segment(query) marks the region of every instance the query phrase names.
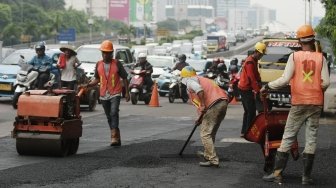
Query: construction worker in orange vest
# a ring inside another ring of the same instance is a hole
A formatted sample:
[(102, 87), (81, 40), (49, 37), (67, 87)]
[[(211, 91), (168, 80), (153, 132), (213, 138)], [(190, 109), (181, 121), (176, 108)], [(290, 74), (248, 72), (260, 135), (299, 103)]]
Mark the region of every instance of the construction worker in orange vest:
[(226, 94), (219, 86), (214, 83), (214, 81), (204, 77), (196, 76), (196, 72), (194, 68), (190, 66), (185, 66), (181, 71), (182, 83), (186, 85), (188, 91), (192, 102), (197, 108), (200, 115), (202, 114), (203, 116), (200, 133), (202, 142), (204, 147), (204, 152), (199, 151), (197, 154), (202, 157), (206, 161), (198, 163), (201, 167), (219, 167), (219, 159), (216, 153), (214, 145), (215, 139), (216, 134), (219, 127), (226, 114), (228, 104), (227, 99), (228, 98)]
[(240, 136), (243, 137), (251, 125), (252, 122), (256, 115), (256, 97), (259, 92), (261, 88), (261, 80), (260, 75), (258, 71), (258, 62), (266, 52), (266, 45), (261, 42), (256, 43), (254, 52), (246, 58), (245, 62), (243, 65), (238, 86), (241, 95), (241, 99), (244, 110), (243, 122)]
[(86, 86), (92, 86), (96, 85), (100, 82), (100, 99), (106, 115), (111, 132), (111, 146), (121, 146), (121, 142), (119, 124), (119, 108), (121, 97), (122, 89), (121, 78), (125, 89), (125, 96), (127, 103), (130, 99), (128, 89), (127, 73), (124, 68), (120, 61), (113, 59), (113, 46), (112, 41), (106, 40), (101, 43), (100, 51), (101, 49), (103, 59), (97, 62), (95, 70), (94, 80), (93, 80)]
[(314, 44), (315, 38), (315, 33), (313, 29), (310, 25), (302, 25), (297, 31), (297, 37), (302, 46), (302, 50), (291, 54), (288, 59), (283, 76), (274, 81), (270, 82), (261, 89), (261, 92), (265, 92), (268, 89), (278, 89), (285, 86), (290, 83), (291, 87), (291, 106), (282, 139), (281, 144), (276, 153), (274, 169), (273, 173), (269, 175), (266, 175), (262, 178), (266, 181), (273, 181), (278, 183), (282, 183), (282, 173), (284, 170), (287, 163), (290, 148), (295, 140), (302, 125), (306, 124), (305, 147), (303, 154), (303, 169), (302, 184), (314, 184), (311, 175), (316, 147), (320, 115), (323, 107), (324, 99), (324, 92), (330, 84), (327, 61), (320, 52), (316, 52)]

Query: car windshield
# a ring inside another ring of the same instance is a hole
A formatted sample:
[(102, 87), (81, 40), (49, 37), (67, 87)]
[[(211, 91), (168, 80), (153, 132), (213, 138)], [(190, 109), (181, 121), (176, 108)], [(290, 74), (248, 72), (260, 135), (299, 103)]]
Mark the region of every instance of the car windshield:
[(100, 60), (102, 59), (102, 55), (100, 50), (97, 48), (79, 48), (77, 52), (77, 56), (78, 60), (82, 62), (93, 63), (95, 64), (96, 63)]
[(208, 40), (207, 43), (209, 45), (217, 45), (218, 43), (218, 41), (216, 40)]
[(154, 67), (171, 67), (169, 68), (173, 67), (174, 62), (173, 61), (172, 59), (168, 58), (152, 57), (148, 56), (147, 59), (148, 62)]
[(287, 47), (267, 47), (266, 55), (264, 55), (261, 59), (262, 62), (277, 63), (286, 63), (290, 54), (295, 51), (300, 49), (301, 48)]
[(24, 56), (25, 61), (30, 61), (35, 55), (36, 54), (34, 50), (21, 51), (19, 50), (17, 51), (16, 51), (11, 54), (4, 59), (1, 64), (14, 65), (18, 65), (20, 59), (20, 55)]

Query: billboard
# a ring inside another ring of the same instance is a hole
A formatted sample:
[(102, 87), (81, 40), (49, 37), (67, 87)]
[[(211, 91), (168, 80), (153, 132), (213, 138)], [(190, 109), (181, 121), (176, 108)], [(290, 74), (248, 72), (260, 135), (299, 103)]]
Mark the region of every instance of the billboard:
[(109, 19), (112, 20), (116, 20), (124, 22), (126, 24), (130, 23), (129, 22), (129, 2), (134, 0), (109, 0)]
[(144, 21), (148, 22), (153, 21), (153, 0), (130, 0), (130, 21), (133, 22), (140, 22)]

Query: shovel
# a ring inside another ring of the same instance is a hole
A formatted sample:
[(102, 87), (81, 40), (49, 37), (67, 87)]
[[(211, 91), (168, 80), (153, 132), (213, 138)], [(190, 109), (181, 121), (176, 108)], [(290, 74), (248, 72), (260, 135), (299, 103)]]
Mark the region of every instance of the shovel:
[[(195, 122), (194, 126), (189, 136), (184, 144), (182, 148), (178, 154), (164, 154), (159, 156), (162, 158), (172, 158), (181, 157), (181, 158), (183, 157), (182, 154), (185, 148), (188, 144), (196, 129), (202, 122), (204, 114), (206, 113), (204, 111), (198, 118)], [(194, 155), (191, 156), (194, 157)]]

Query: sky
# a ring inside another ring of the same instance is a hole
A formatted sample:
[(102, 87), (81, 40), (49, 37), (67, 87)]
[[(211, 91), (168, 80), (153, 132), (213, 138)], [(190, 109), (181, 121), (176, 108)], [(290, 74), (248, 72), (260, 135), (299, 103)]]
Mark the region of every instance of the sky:
[[(277, 15), (276, 16), (278, 21), (287, 25), (290, 29), (295, 30), (302, 25), (305, 24), (305, 1), (303, 0), (251, 0), (251, 5), (256, 4), (258, 4), (271, 9), (275, 9), (277, 11)], [(323, 17), (325, 13), (325, 10), (323, 6), (320, 2), (320, 0), (312, 0), (313, 4), (312, 9), (312, 17), (316, 16), (321, 17)], [(307, 3), (307, 16), (306, 20), (308, 24), (308, 1)]]

